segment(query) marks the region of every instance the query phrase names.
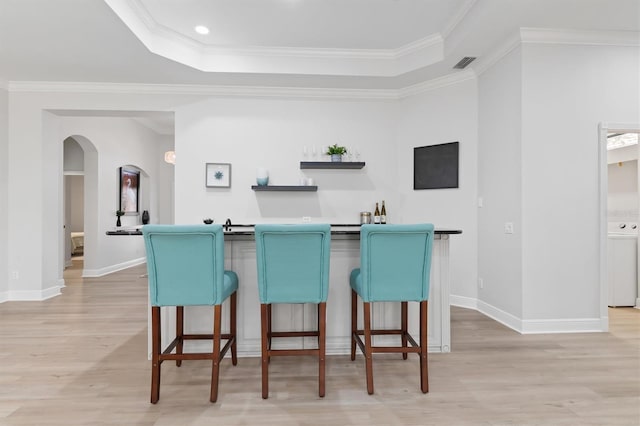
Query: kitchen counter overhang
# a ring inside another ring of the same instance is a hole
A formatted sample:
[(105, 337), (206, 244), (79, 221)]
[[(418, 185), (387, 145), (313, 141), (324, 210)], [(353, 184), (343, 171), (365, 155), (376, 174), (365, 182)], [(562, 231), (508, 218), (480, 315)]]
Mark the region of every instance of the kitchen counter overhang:
[[(225, 241), (247, 241), (254, 240), (254, 224), (241, 224), (237, 225), (223, 226)], [(331, 229), (332, 239), (338, 240), (341, 239), (359, 239), (360, 233), (360, 225), (354, 224), (331, 224)], [(106, 235), (117, 236), (142, 235), (141, 229), (137, 227), (135, 228), (128, 228), (110, 231), (106, 231)], [(448, 229), (435, 229), (436, 239), (440, 239), (444, 235), (462, 234), (462, 230)]]

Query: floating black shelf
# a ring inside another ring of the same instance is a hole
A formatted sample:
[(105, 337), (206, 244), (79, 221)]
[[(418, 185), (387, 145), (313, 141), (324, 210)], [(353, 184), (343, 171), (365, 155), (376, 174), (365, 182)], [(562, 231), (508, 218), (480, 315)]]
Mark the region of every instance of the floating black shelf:
[(314, 185), (304, 186), (298, 185), (290, 186), (270, 185), (262, 186), (254, 185), (250, 188), (255, 191), (302, 191), (313, 192), (317, 191), (318, 187)]
[(300, 169), (361, 169), (365, 166), (366, 162), (331, 162), (327, 161), (315, 162), (306, 162), (302, 161), (304, 162), (300, 162)]

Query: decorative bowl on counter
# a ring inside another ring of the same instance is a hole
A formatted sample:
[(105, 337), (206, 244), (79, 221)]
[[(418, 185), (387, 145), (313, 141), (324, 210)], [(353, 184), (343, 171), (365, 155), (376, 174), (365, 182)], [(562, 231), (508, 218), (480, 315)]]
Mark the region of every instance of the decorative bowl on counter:
[(215, 221), (214, 220), (210, 218), (207, 218), (202, 221), (206, 224), (211, 224)]

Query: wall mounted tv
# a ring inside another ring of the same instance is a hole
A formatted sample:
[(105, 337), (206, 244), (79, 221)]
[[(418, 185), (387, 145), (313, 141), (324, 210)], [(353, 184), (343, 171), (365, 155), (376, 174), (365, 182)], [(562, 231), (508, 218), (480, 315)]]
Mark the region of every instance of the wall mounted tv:
[(414, 190), (423, 189), (458, 188), (459, 154), (459, 141), (449, 143), (419, 147), (414, 147)]

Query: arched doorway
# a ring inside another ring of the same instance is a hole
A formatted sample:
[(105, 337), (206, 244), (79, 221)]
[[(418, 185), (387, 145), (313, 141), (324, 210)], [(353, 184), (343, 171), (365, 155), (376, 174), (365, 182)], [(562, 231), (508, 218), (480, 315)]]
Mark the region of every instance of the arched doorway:
[[(61, 252), (64, 256), (64, 260), (61, 264), (63, 270), (73, 266), (73, 275), (82, 276), (85, 263), (91, 264), (92, 259), (95, 255), (94, 244), (97, 231), (97, 202), (98, 180), (97, 176), (98, 154), (96, 147), (88, 138), (80, 135), (71, 135), (63, 140), (63, 210), (62, 218), (63, 222), (64, 236), (61, 242)], [(67, 277), (63, 272), (63, 276), (66, 281)]]

